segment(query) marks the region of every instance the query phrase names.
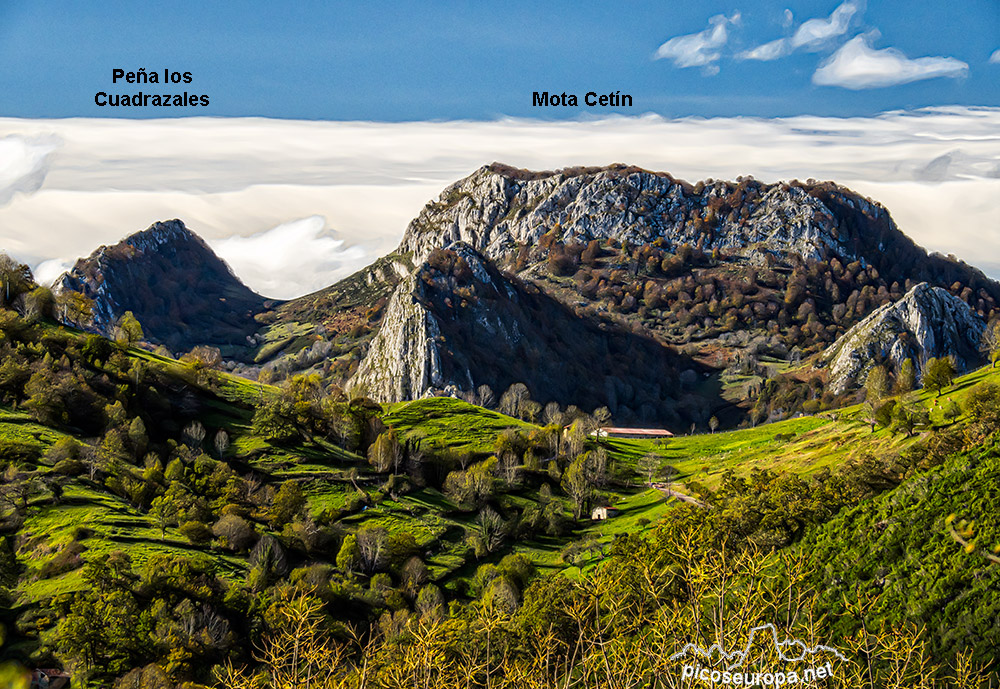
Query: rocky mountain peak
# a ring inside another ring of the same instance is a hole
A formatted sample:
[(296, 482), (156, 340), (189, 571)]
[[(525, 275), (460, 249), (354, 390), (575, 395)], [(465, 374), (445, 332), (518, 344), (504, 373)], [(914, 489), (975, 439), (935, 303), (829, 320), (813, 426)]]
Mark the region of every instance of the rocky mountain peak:
[(672, 250), (684, 244), (708, 250), (719, 249), (760, 262), (766, 254), (781, 256), (793, 253), (805, 259), (820, 260), (836, 255), (842, 260), (866, 262), (886, 240), (910, 243), (896, 228), (884, 207), (831, 183), (789, 183), (767, 184), (745, 177), (732, 182), (710, 180), (693, 185), (666, 174), (623, 165), (594, 168), (569, 168), (552, 172), (532, 172), (494, 163), (449, 186), (409, 224), (399, 250), (411, 253), (419, 262), (435, 248), (462, 240), (491, 259), (503, 262), (525, 244), (535, 245), (546, 232), (556, 231), (566, 241), (612, 240), (637, 245), (662, 239)]
[(929, 358), (952, 356), (959, 372), (965, 372), (984, 362), (979, 347), (985, 324), (967, 304), (942, 288), (920, 283), (907, 292), (900, 300), (880, 307), (850, 329), (823, 353), (822, 360), (828, 364), (830, 388), (838, 394), (855, 385), (863, 385), (871, 368), (881, 362), (898, 372), (906, 358), (913, 359), (919, 378)]
[(177, 350), (187, 349), (197, 344), (242, 345), (257, 326), (252, 316), (264, 309), (264, 299), (247, 288), (199, 236), (187, 228), (182, 221), (175, 219), (155, 223), (146, 230), (132, 234), (117, 244), (100, 247), (87, 258), (78, 260), (72, 269), (59, 278), (53, 287), (58, 291), (70, 290), (80, 292), (94, 301), (92, 327), (106, 334), (126, 311), (132, 311), (143, 326), (148, 339)]
[(152, 250), (160, 246), (178, 242), (195, 242), (207, 250), (211, 251), (202, 239), (186, 227), (184, 223), (178, 219), (169, 220), (156, 222), (147, 229), (133, 234), (123, 240), (125, 244), (139, 250)]

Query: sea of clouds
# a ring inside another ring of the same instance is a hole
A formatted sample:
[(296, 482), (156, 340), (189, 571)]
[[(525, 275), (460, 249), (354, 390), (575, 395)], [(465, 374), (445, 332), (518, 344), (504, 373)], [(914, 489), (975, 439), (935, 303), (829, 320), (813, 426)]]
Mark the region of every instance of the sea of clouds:
[(269, 297), (289, 298), (323, 288), (395, 248), (409, 220), (448, 184), (495, 160), (531, 170), (624, 162), (692, 181), (751, 175), (766, 182), (796, 178), (833, 179), (888, 206), (899, 227), (927, 249), (953, 254), (1000, 278), (1000, 108), (947, 107), (852, 118), (830, 117), (667, 119), (658, 116), (560, 121), (522, 120), (391, 123), (294, 121), (251, 118), (0, 120), (0, 248), (31, 265), (40, 281), (52, 281), (77, 258), (163, 219), (180, 218), (211, 245), (250, 287)]

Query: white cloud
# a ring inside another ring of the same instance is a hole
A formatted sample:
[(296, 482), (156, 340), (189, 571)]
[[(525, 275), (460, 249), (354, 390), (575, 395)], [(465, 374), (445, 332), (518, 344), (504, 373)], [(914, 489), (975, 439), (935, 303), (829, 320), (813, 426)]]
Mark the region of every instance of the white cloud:
[(803, 48), (811, 51), (824, 48), (831, 41), (846, 33), (850, 25), (851, 20), (860, 8), (856, 2), (848, 1), (838, 6), (828, 18), (824, 19), (817, 18), (809, 20), (800, 25), (790, 40), (792, 49)]
[(740, 12), (734, 12), (729, 18), (724, 15), (713, 16), (709, 21), (709, 27), (699, 33), (677, 36), (663, 43), (654, 54), (654, 59), (670, 59), (677, 67), (705, 67), (709, 73), (718, 73), (715, 63), (721, 58), (721, 49), (726, 45), (729, 36), (728, 27), (740, 21)]
[[(37, 279), (49, 281), (82, 256), (87, 256), (101, 244), (111, 244), (158, 221), (177, 217), (214, 247), (229, 237), (257, 235), (313, 213), (327, 218), (342, 246), (342, 262), (318, 260), (316, 250), (332, 248), (325, 242), (304, 241), (289, 246), (300, 258), (270, 275), (263, 269), (236, 259), (229, 262), (235, 273), (251, 287), (265, 296), (277, 298), (301, 295), (337, 281), (395, 248), (408, 221), (445, 186), (445, 178), (414, 181), (406, 173), (374, 184), (257, 184), (237, 191), (203, 192), (173, 189), (170, 179), (157, 177), (152, 183), (162, 185), (159, 190), (122, 191), (113, 180), (104, 188), (72, 190), (45, 187), (32, 196), (17, 198), (9, 207), (0, 209), (0, 248), (33, 266)], [(239, 177), (248, 171), (240, 165), (238, 143), (232, 144), (232, 176)], [(134, 182), (127, 171), (130, 161), (124, 157), (119, 163), (120, 186)], [(189, 152), (179, 149), (175, 159), (164, 159), (165, 166), (180, 165)], [(359, 157), (358, 179), (374, 174)], [(228, 174), (217, 163), (213, 168), (221, 185)], [(464, 166), (447, 175), (455, 178), (470, 171)], [(137, 136), (132, 131), (132, 143), (137, 154)], [(259, 168), (262, 178), (269, 171)]]
[(33, 275), (37, 284), (47, 286), (51, 285), (64, 273), (72, 268), (72, 262), (59, 258), (43, 261), (34, 268)]
[(747, 60), (770, 61), (786, 56), (790, 51), (790, 43), (788, 38), (781, 38), (758, 46), (738, 54), (738, 58)]
[(366, 253), (359, 247), (346, 247), (344, 239), (338, 239), (326, 226), (326, 219), (320, 216), (312, 216), (289, 222), (247, 237), (236, 236), (211, 242), (213, 250), (230, 265), (234, 272), (266, 296), (282, 299), (294, 297), (326, 287), (352, 271), (366, 258)]
[(1000, 64), (1000, 49), (996, 49), (991, 55), (989, 59), (989, 63), (996, 64)]
[[(822, 50), (835, 40), (846, 33), (850, 27), (852, 18), (862, 10), (860, 4), (852, 0), (840, 4), (827, 18), (814, 18), (803, 22), (790, 37), (773, 40), (738, 54), (739, 59), (766, 61), (778, 59), (800, 49), (811, 52)], [(786, 26), (790, 26), (792, 22), (791, 11), (786, 9), (784, 16)]]
[(0, 138), (0, 206), (7, 204), (17, 192), (29, 194), (39, 189), (43, 184), (48, 168), (50, 156), (56, 148), (56, 142), (47, 138), (27, 138), (15, 135), (11, 135)]
[(829, 86), (837, 86), (854, 90), (885, 87), (921, 80), (939, 77), (959, 78), (968, 74), (968, 64), (952, 57), (922, 57), (914, 59), (907, 58), (902, 52), (894, 48), (874, 49), (868, 43), (868, 37), (862, 35), (851, 39), (819, 66), (813, 76), (813, 84)]
[[(62, 142), (40, 189), (31, 195), (19, 194), (0, 210), (0, 248), (52, 277), (78, 258), (160, 220), (178, 217), (224, 255), (236, 273), (258, 292), (271, 297), (304, 294), (349, 274), (396, 247), (408, 222), (448, 184), (495, 160), (535, 170), (625, 162), (692, 181), (751, 175), (766, 182), (796, 178), (832, 179), (885, 203), (904, 232), (926, 248), (954, 254), (1000, 275), (1000, 109), (955, 107), (854, 118), (797, 117), (781, 119), (730, 118), (669, 120), (656, 116), (556, 122), (532, 121), (369, 123), (206, 118), (167, 120), (0, 120), (0, 137), (15, 135), (29, 139), (56, 137)], [(225, 240), (261, 235), (247, 244)]]

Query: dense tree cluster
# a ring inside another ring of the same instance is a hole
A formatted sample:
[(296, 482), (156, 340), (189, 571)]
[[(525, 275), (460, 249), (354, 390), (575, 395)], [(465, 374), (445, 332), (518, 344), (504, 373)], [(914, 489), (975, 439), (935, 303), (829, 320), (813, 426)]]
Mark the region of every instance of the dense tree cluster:
[[(670, 251), (663, 239), (638, 246), (623, 245), (613, 240), (603, 246), (595, 239), (586, 245), (573, 241), (565, 243), (555, 238), (555, 230), (544, 236), (538, 248), (546, 254), (550, 273), (558, 277), (572, 276), (574, 291), (591, 302), (607, 305), (612, 311), (632, 317), (646, 329), (663, 335), (668, 341), (680, 344), (746, 329), (779, 337), (787, 349), (799, 348), (803, 353), (818, 351), (878, 307), (896, 301), (916, 282), (912, 279), (892, 280), (881, 273), (874, 265), (842, 261), (835, 257), (822, 261), (804, 260), (793, 254), (780, 261), (765, 251), (763, 266), (753, 267), (718, 250), (707, 252), (685, 243)], [(949, 282), (935, 280), (986, 317), (995, 310), (995, 299), (981, 288), (981, 295), (961, 282)]]

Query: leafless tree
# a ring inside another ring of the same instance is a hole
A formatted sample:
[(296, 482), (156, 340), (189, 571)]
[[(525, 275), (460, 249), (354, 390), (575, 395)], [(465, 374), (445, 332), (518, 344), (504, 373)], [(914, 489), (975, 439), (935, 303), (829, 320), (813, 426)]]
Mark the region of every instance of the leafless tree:
[(392, 429), (380, 434), (376, 440), (370, 447), (368, 453), (369, 462), (377, 472), (383, 473), (391, 470), (397, 472), (403, 457), (402, 448), (394, 431)]
[(476, 389), (477, 402), (479, 406), (486, 407), (492, 407), (496, 401), (496, 397), (494, 391), (489, 385), (483, 384)]
[(556, 424), (561, 426), (563, 414), (559, 404), (555, 401), (551, 401), (545, 405), (542, 416), (544, 422), (548, 425)]
[(501, 453), (499, 458), (498, 465), (499, 472), (502, 479), (508, 486), (514, 485), (519, 477), (521, 466), (517, 454), (509, 450)]
[(477, 519), (477, 524), (479, 535), (482, 540), (483, 546), (487, 553), (493, 553), (502, 545), (506, 537), (507, 531), (507, 524), (499, 514), (489, 506), (479, 512)]
[(386, 548), (388, 535), (387, 530), (383, 527), (369, 526), (359, 530), (357, 534), (357, 543), (362, 567), (368, 574), (372, 574), (384, 566), (387, 556)]
[(500, 398), (499, 408), (501, 412), (509, 416), (519, 417), (521, 412), (522, 403), (529, 399), (529, 391), (526, 385), (522, 383), (513, 383)]
[(662, 459), (657, 453), (649, 452), (640, 459), (637, 465), (637, 469), (645, 476), (647, 485), (652, 485), (654, 479), (660, 471), (662, 464)]
[(214, 440), (214, 445), (220, 460), (222, 459), (230, 444), (228, 433), (225, 430), (221, 429), (216, 433)]
[(183, 429), (183, 437), (185, 444), (194, 449), (199, 449), (206, 436), (206, 430), (200, 421), (194, 420)]

